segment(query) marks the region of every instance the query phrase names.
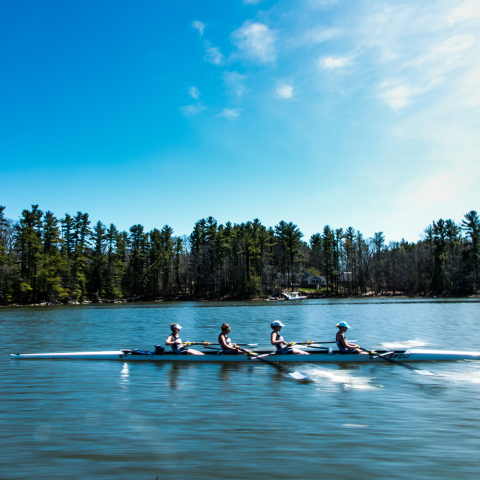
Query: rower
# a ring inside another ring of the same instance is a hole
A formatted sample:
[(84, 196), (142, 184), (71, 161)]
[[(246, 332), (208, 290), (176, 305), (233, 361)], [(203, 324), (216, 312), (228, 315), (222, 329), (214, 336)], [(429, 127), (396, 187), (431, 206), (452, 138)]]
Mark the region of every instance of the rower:
[(336, 343), (339, 349), (343, 353), (358, 353), (362, 354), (367, 353), (359, 350), (359, 345), (354, 344), (348, 342), (344, 335), (350, 327), (347, 323), (342, 321), (335, 326), (339, 329), (336, 335)]
[(182, 341), (179, 336), (179, 332), (182, 327), (178, 324), (174, 323), (170, 325), (172, 332), (168, 337), (165, 344), (171, 346), (173, 354), (180, 355), (205, 355), (204, 353), (197, 350), (187, 348), (183, 345)]
[(231, 330), (230, 324), (224, 323), (221, 328), (221, 332), (218, 337), (218, 342), (221, 348), (221, 352), (224, 354), (228, 354), (232, 355), (239, 354), (245, 355), (245, 353), (238, 350), (237, 345), (231, 342), (231, 340), (228, 336)]
[(309, 355), (309, 353), (304, 351), (297, 348), (292, 348), (292, 345), (294, 345), (294, 342), (287, 343), (280, 334), (281, 328), (285, 326), (281, 322), (277, 320), (271, 324), (272, 331), (271, 336), (271, 344), (275, 346), (277, 350), (275, 354), (292, 354)]

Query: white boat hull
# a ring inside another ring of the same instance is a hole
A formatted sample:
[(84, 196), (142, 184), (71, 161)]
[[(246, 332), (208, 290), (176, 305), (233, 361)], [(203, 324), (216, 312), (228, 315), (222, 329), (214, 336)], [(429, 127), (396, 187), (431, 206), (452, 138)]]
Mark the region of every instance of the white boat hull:
[[(247, 362), (259, 362), (245, 355), (218, 355), (213, 352), (202, 356), (186, 355), (175, 355), (169, 352), (162, 355), (136, 355), (119, 350), (117, 351), (85, 352), (48, 353), (40, 354), (11, 354), (11, 360), (37, 360), (41, 359), (62, 360), (101, 360), (134, 361), (175, 362), (192, 362), (205, 363), (228, 362), (236, 363)], [(331, 353), (324, 352), (318, 353), (312, 353), (308, 356), (291, 354), (287, 355), (273, 355), (266, 358), (271, 361), (285, 363), (359, 363), (384, 362), (384, 360), (367, 355), (342, 353), (335, 351)], [(475, 360), (480, 360), (480, 352), (469, 352), (415, 349), (404, 350), (392, 352), (388, 358), (405, 362)], [(255, 352), (259, 354), (268, 352)], [(384, 353), (378, 350), (379, 354)]]

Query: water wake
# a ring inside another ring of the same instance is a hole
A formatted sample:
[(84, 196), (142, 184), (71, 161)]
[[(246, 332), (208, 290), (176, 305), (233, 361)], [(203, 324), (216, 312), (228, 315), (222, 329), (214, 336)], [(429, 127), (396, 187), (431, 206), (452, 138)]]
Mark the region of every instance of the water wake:
[(354, 371), (336, 370), (328, 368), (315, 367), (304, 371), (311, 380), (323, 383), (325, 382), (335, 384), (343, 384), (346, 388), (369, 389), (377, 388), (377, 386), (371, 384), (372, 378), (358, 375), (358, 371)]
[(442, 371), (441, 373), (442, 377), (455, 383), (468, 384), (480, 384), (480, 369), (475, 371), (457, 371), (459, 372), (451, 371)]

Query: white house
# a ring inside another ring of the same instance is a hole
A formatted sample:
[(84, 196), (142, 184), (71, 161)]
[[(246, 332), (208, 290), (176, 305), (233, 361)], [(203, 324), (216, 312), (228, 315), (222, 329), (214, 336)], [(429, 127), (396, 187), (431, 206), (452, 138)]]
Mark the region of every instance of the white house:
[(302, 279), (302, 285), (316, 286), (317, 285), (322, 286), (326, 286), (327, 284), (325, 277), (321, 276), (314, 275), (310, 275), (307, 277)]

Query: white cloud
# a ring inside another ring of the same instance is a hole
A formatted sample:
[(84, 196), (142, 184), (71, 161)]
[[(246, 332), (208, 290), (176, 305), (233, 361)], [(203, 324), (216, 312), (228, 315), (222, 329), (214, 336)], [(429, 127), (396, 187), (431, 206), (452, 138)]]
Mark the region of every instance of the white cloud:
[(379, 97), (393, 109), (399, 109), (407, 106), (410, 102), (411, 97), (419, 93), (418, 91), (406, 85), (391, 83), (393, 82), (384, 82), (380, 85), (381, 91)]
[(210, 42), (206, 41), (208, 42), (205, 42), (206, 52), (206, 56), (205, 54), (204, 60), (216, 65), (218, 65), (222, 64), (224, 57), (221, 53), (218, 47), (212, 47), (210, 46)]
[(274, 46), (276, 39), (275, 31), (269, 29), (267, 25), (260, 23), (245, 22), (242, 27), (232, 32), (231, 37), (232, 41), (238, 48), (243, 56), (262, 63), (274, 62), (276, 59), (275, 47)]
[(206, 25), (200, 21), (194, 21), (192, 25), (193, 28), (199, 31), (200, 35), (202, 36)]
[(196, 86), (192, 86), (188, 89), (188, 93), (192, 98), (197, 99), (199, 98), (200, 93), (197, 87)]
[(327, 57), (321, 57), (317, 63), (320, 68), (332, 70), (333, 69), (341, 68), (349, 65), (351, 60), (347, 57), (335, 57), (329, 56)]
[(280, 97), (285, 99), (289, 99), (293, 97), (293, 87), (289, 85), (284, 84), (277, 87), (276, 92)]
[(240, 111), (239, 109), (235, 109), (225, 108), (220, 114), (220, 116), (227, 118), (231, 120), (232, 120), (236, 119), (239, 115)]
[(231, 71), (224, 71), (224, 81), (226, 86), (232, 93), (238, 97), (242, 96), (246, 89), (243, 83), (246, 78), (246, 76), (239, 73), (239, 72), (235, 71), (229, 72)]
[(205, 110), (206, 107), (205, 107), (201, 105), (189, 105), (185, 106), (182, 106), (180, 109), (181, 113), (185, 115), (186, 116), (190, 116), (198, 114)]

